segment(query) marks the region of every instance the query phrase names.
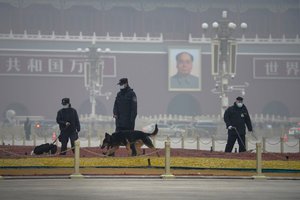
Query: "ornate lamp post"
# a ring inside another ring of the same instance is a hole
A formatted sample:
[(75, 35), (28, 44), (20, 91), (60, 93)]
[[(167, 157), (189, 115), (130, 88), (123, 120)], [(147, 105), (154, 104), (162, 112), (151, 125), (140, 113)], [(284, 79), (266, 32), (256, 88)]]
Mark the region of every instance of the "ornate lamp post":
[[(248, 87), (248, 83), (241, 85), (229, 86), (229, 79), (235, 78), (236, 70), (236, 56), (237, 44), (236, 39), (233, 38), (232, 35), (237, 26), (235, 23), (231, 22), (227, 19), (227, 11), (222, 11), (222, 19), (217, 22), (212, 22), (212, 27), (215, 33), (215, 36), (211, 38), (212, 46), (212, 74), (216, 83), (215, 87), (212, 91), (213, 93), (218, 94), (221, 100), (221, 116), (223, 116), (225, 111), (229, 104), (227, 93), (235, 90), (240, 90), (244, 96), (245, 92), (245, 87)], [(208, 23), (203, 23), (201, 28), (207, 31), (209, 27)], [(244, 31), (247, 27), (247, 23), (241, 23), (240, 28)]]
[(91, 47), (83, 49), (79, 48), (78, 47), (77, 51), (81, 52), (83, 57), (84, 57), (84, 81), (86, 89), (89, 91), (89, 95), (91, 104), (91, 118), (95, 117), (96, 113), (96, 96), (105, 96), (107, 100), (111, 94), (111, 92), (102, 93), (103, 79), (103, 74), (104, 62), (102, 56), (102, 54), (109, 53), (111, 49), (107, 48), (103, 50), (94, 46)]

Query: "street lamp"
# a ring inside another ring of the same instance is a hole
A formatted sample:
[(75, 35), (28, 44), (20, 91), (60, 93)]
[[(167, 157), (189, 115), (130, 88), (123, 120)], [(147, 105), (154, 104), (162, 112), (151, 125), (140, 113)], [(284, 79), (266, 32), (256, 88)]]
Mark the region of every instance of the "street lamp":
[[(229, 105), (227, 93), (232, 91), (237, 90), (241, 91), (242, 95), (245, 95), (245, 87), (249, 87), (249, 83), (245, 83), (244, 85), (230, 86), (229, 83), (229, 79), (234, 79), (236, 72), (236, 58), (237, 44), (236, 39), (233, 38), (232, 35), (237, 26), (235, 23), (231, 22), (227, 19), (227, 11), (223, 11), (221, 20), (213, 22), (211, 26), (216, 34), (211, 38), (212, 48), (212, 74), (216, 83), (215, 88), (211, 90), (213, 93), (218, 94), (221, 100), (221, 116), (223, 116), (226, 109)], [(202, 30), (207, 31), (209, 27), (208, 23), (202, 23)], [(247, 23), (241, 23), (240, 28), (244, 31), (247, 27)]]
[(89, 92), (89, 94), (91, 105), (91, 117), (95, 117), (96, 113), (95, 111), (96, 107), (96, 96), (105, 96), (107, 100), (111, 94), (111, 92), (102, 93), (103, 79), (103, 75), (104, 61), (102, 55), (110, 52), (110, 51), (109, 47), (104, 50), (100, 49), (102, 48), (97, 48), (94, 46), (85, 49), (79, 48), (76, 50), (81, 53), (84, 59), (83, 65), (84, 67), (84, 83), (86, 88)]

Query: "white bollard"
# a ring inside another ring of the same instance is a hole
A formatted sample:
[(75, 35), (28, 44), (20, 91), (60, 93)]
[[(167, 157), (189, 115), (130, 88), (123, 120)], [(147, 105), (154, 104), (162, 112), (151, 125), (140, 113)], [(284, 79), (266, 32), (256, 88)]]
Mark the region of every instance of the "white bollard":
[(84, 176), (82, 174), (81, 175), (79, 170), (80, 166), (80, 142), (81, 141), (77, 140), (75, 142), (75, 149), (74, 164), (74, 172), (71, 176), (70, 174), (70, 178), (84, 178)]
[[(153, 139), (153, 144), (155, 148), (156, 146), (156, 136), (154, 136)], [(300, 147), (299, 148), (300, 150)]]
[(175, 176), (171, 174), (170, 167), (170, 141), (168, 140), (166, 141), (165, 142), (165, 174), (161, 175), (162, 178), (165, 179), (175, 178)]
[(265, 177), (262, 173), (262, 150), (261, 143), (256, 143), (256, 170), (257, 174), (252, 177), (255, 179), (266, 179), (266, 175)]

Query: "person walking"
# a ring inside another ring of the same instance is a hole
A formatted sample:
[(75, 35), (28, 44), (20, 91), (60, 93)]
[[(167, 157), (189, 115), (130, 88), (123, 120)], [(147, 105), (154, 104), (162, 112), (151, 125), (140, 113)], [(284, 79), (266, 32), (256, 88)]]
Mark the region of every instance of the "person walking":
[(31, 122), (29, 118), (30, 117), (27, 117), (25, 123), (24, 121), (24, 126), (25, 136), (26, 140), (30, 140), (31, 130)]
[(59, 125), (60, 130), (61, 132), (58, 138), (62, 145), (60, 155), (66, 155), (67, 145), (68, 141), (70, 140), (73, 153), (74, 153), (75, 149), (74, 151), (75, 142), (78, 138), (78, 132), (80, 132), (80, 124), (78, 116), (76, 109), (72, 108), (70, 103), (70, 99), (68, 98), (63, 98), (62, 100), (62, 104), (63, 108), (58, 111), (56, 120)]
[[(127, 130), (132, 131), (130, 130), (134, 130), (135, 126), (135, 121), (137, 114), (137, 98), (135, 93), (128, 83), (128, 79), (126, 78), (121, 78), (119, 81), (118, 85), (120, 86), (120, 90), (117, 95), (114, 103), (113, 112), (113, 117), (115, 118), (116, 132)], [(132, 155), (136, 155), (135, 145), (131, 144)]]
[(248, 131), (252, 132), (253, 130), (251, 120), (248, 111), (246, 107), (243, 103), (243, 98), (241, 97), (237, 97), (236, 100), (233, 105), (226, 109), (225, 113), (224, 114), (224, 120), (226, 124), (226, 128), (228, 129), (228, 134), (227, 143), (225, 148), (225, 152), (232, 152), (233, 147), (236, 141), (238, 141), (239, 147), (239, 152), (244, 152), (246, 151), (245, 140), (246, 131), (246, 127), (247, 125)]

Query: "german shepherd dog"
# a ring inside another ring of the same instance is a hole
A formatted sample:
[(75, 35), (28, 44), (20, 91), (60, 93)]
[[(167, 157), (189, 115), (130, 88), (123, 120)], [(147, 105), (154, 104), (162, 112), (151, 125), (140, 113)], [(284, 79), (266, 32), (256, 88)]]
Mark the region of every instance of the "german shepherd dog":
[[(132, 157), (137, 155), (137, 150), (135, 149), (139, 149), (139, 153), (140, 153), (141, 147), (144, 145), (151, 149), (156, 150), (150, 138), (150, 137), (154, 137), (158, 132), (158, 128), (156, 124), (155, 126), (155, 130), (151, 133), (146, 133), (142, 131), (135, 130), (131, 131), (130, 130), (114, 132), (112, 135), (105, 133), (105, 137), (100, 148), (103, 149), (107, 146), (107, 152), (103, 154), (109, 156), (113, 156), (116, 150), (121, 146), (125, 146), (128, 152), (128, 155), (130, 155), (130, 149)], [(159, 157), (158, 153), (157, 154)]]

